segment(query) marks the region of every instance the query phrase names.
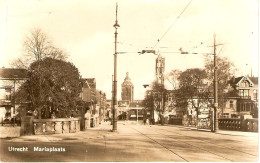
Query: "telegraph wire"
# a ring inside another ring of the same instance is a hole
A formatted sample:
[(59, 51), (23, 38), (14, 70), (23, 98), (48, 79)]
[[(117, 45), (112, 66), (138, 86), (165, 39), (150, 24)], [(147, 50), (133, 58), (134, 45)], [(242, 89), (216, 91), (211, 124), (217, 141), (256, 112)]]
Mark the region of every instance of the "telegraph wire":
[(180, 17), (185, 11), (189, 6), (191, 4), (192, 0), (189, 1), (189, 2), (182, 11), (172, 24), (162, 36), (161, 38), (157, 40), (156, 44), (153, 46), (152, 51), (157, 45), (164, 37), (175, 24)]

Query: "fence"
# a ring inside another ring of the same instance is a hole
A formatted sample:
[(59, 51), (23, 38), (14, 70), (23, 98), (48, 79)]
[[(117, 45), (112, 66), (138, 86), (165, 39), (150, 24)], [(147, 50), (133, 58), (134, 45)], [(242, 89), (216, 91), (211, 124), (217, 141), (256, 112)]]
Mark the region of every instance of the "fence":
[(240, 131), (242, 128), (241, 123), (242, 125), (241, 121), (242, 123), (241, 119), (237, 118), (220, 118), (222, 119), (218, 119), (219, 125), (219, 129), (227, 130)]
[(247, 119), (231, 118), (222, 118), (218, 120), (219, 124), (219, 129), (227, 130), (240, 131), (257, 132), (258, 132), (258, 119)]
[[(218, 118), (219, 129), (224, 130), (240, 131), (257, 132), (258, 132), (258, 119), (249, 119), (231, 118), (220, 118), (219, 120)], [(183, 121), (182, 118), (178, 117), (170, 117), (169, 122), (169, 124), (178, 125), (183, 125)], [(205, 122), (199, 121), (197, 125), (198, 128), (205, 128), (209, 129), (210, 127), (210, 122), (208, 121)]]
[(35, 135), (40, 134), (49, 134), (68, 133), (72, 133), (80, 131), (80, 118), (57, 118), (53, 119), (34, 119), (33, 122), (33, 127), (34, 133)]
[(168, 123), (169, 124), (178, 125), (182, 125), (182, 118), (172, 117), (170, 116)]

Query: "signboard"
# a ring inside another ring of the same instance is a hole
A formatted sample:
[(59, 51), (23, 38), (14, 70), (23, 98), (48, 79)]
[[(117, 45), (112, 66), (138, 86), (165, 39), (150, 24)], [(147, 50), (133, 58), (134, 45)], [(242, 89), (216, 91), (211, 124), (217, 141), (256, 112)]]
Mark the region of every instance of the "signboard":
[(210, 118), (198, 118), (197, 127), (199, 129), (211, 129), (210, 120)]

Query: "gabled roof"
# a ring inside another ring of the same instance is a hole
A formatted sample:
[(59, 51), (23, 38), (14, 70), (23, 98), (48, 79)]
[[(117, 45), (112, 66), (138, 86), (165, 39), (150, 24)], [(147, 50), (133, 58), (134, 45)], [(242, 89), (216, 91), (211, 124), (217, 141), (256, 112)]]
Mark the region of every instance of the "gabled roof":
[(240, 80), (241, 82), (241, 79), (244, 77), (242, 76), (240, 77), (235, 77), (237, 78), (233, 77), (230, 81), (230, 84), (233, 85), (237, 84)]
[(88, 81), (88, 83), (92, 84), (90, 83), (96, 83), (95, 78), (83, 78)]
[(0, 79), (7, 79), (5, 80), (10, 79), (10, 80), (17, 79), (24, 79), (28, 78), (28, 71), (25, 69), (5, 68), (0, 68)]
[(96, 83), (95, 78), (82, 78), (83, 83), (83, 87), (86, 88), (94, 88), (95, 90), (96, 86)]
[(258, 77), (247, 77), (256, 85), (258, 85)]
[(230, 85), (239, 85), (240, 82), (245, 78), (250, 82), (250, 86), (257, 85), (258, 85), (258, 77), (250, 77), (242, 76), (240, 77), (235, 77), (237, 78), (233, 77), (230, 81)]

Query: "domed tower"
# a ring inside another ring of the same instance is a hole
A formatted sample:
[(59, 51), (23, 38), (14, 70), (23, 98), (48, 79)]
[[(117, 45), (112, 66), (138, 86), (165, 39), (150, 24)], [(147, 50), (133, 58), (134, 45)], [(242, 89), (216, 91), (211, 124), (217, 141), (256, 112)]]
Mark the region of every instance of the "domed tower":
[(129, 100), (127, 101), (131, 102), (133, 101), (134, 85), (133, 85), (129, 76), (129, 74), (127, 71), (124, 81), (121, 86), (122, 86), (122, 90), (121, 95), (122, 100)]

